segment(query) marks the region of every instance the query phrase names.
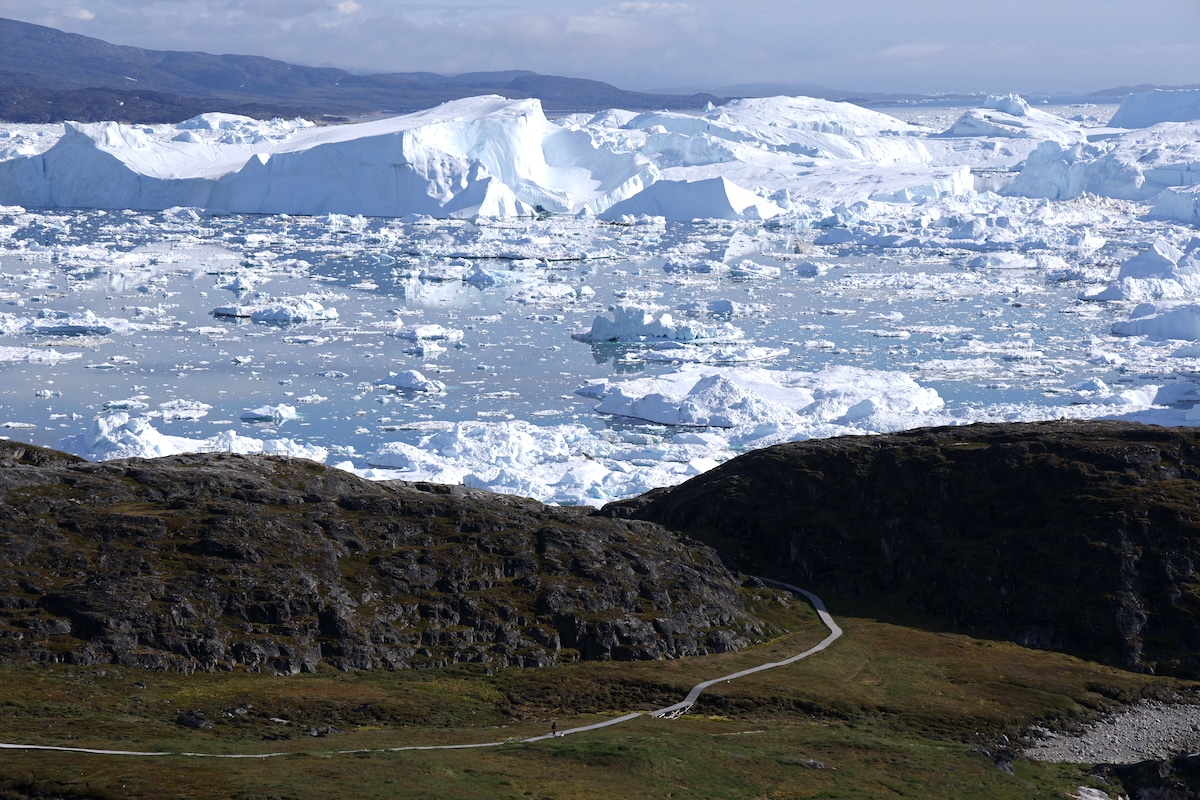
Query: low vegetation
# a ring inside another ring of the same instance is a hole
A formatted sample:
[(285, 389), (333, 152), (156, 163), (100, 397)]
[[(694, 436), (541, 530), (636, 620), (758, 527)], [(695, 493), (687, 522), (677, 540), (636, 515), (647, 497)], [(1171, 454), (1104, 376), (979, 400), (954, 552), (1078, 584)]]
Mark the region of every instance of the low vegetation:
[[(341, 672), (330, 669), (288, 677), (238, 672), (190, 675), (116, 667), (0, 666), (0, 700), (8, 742), (174, 753), (285, 753), (271, 758), (226, 760), (172, 755), (145, 758), (11, 750), (0, 763), (0, 798), (49, 797), (243, 798), (390, 797), (522, 798), (667, 797), (712, 798), (782, 797), (1061, 798), (1081, 785), (1102, 785), (1082, 767), (1027, 762), (1016, 756), (1023, 730), (1034, 723), (1062, 729), (1139, 697), (1189, 696), (1195, 688), (1187, 682), (1132, 673), (1065, 656), (939, 630), (930, 619), (907, 627), (871, 619), (864, 612), (887, 597), (833, 610), (847, 634), (827, 651), (802, 662), (712, 688), (689, 715), (673, 721), (645, 717), (611, 728), (524, 745), (516, 740), (549, 732), (552, 721), (562, 729), (675, 702), (696, 682), (803, 650), (825, 635), (814, 613), (799, 601), (786, 606), (746, 589), (750, 606), (793, 632), (743, 652), (658, 662), (587, 662), (536, 669), (499, 669), (464, 664), (429, 670)], [(485, 749), (387, 751), (391, 748), (510, 740), (509, 744)], [(194, 709), (213, 722), (211, 727), (192, 729), (176, 724), (180, 713)]]

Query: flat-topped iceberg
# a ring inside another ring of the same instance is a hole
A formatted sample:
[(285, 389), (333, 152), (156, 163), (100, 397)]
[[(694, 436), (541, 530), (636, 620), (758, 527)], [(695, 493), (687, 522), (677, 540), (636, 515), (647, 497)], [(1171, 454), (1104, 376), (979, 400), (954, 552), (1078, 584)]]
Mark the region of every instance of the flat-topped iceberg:
[(1109, 122), (1109, 126), (1123, 128), (1141, 128), (1148, 127), (1164, 122), (1184, 122), (1200, 119), (1200, 89), (1155, 89), (1148, 91), (1130, 93), (1123, 98), (1118, 109)]

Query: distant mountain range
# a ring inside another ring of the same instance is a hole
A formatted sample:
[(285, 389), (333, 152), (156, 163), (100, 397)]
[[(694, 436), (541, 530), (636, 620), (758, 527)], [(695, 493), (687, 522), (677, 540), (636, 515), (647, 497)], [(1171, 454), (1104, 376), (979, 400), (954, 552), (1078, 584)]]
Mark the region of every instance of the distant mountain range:
[[(697, 109), (710, 102), (719, 104), (732, 97), (802, 95), (865, 105), (914, 105), (976, 102), (978, 95), (919, 95), (840, 90), (809, 83), (762, 83), (733, 85), (704, 92), (676, 91), (653, 93), (627, 91), (603, 82), (516, 70), (447, 76), (426, 72), (359, 75), (341, 69), (304, 67), (262, 57), (151, 50), (113, 44), (43, 26), (0, 18), (0, 121), (33, 123), (77, 121), (177, 122), (205, 112), (219, 111), (261, 118), (301, 116), (326, 121), (411, 112), (469, 96), (494, 93), (513, 99), (537, 97), (549, 114), (621, 108), (632, 110)], [(1156, 88), (1145, 85), (1108, 89), (1073, 98), (1037, 97), (1048, 102), (1115, 102), (1128, 93)]]
[(303, 67), (262, 57), (151, 50), (110, 44), (101, 40), (0, 17), (0, 119), (12, 122), (100, 121), (175, 122), (206, 112), (219, 111), (257, 117), (290, 116), (330, 119), (410, 112), (476, 94), (499, 94), (513, 99), (537, 97), (550, 113), (621, 108), (634, 110), (698, 108), (723, 99), (707, 93), (680, 95), (631, 92), (598, 81), (543, 75), (526, 71), (482, 72), (448, 77), (427, 72), (357, 75), (340, 69)]

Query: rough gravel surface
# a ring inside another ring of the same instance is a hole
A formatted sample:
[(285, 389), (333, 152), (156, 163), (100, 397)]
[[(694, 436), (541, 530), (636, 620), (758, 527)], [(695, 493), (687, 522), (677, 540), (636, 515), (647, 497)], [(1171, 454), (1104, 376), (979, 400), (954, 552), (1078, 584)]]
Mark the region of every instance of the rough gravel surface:
[(1154, 701), (1143, 701), (1109, 718), (1090, 725), (1082, 734), (1070, 735), (1041, 730), (1042, 741), (1024, 750), (1026, 758), (1042, 761), (1099, 764), (1132, 764), (1147, 760), (1158, 760), (1200, 750), (1200, 704), (1170, 704)]

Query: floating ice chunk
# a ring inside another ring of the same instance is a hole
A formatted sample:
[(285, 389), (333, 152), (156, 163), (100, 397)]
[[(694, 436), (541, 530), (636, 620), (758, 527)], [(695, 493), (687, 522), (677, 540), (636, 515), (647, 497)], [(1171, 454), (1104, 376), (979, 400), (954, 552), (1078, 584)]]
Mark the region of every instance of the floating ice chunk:
[(35, 348), (0, 346), (0, 363), (23, 363), (52, 365), (64, 361), (74, 360), (82, 358), (83, 353), (75, 352), (66, 353), (47, 348)]
[(516, 270), (487, 268), (477, 263), (464, 278), (465, 282), (479, 286), (510, 286), (517, 285), (535, 280), (536, 276)]
[(745, 333), (730, 324), (711, 325), (689, 320), (678, 321), (660, 307), (628, 303), (622, 303), (612, 307), (613, 319), (596, 315), (590, 331), (572, 334), (572, 337), (580, 341), (595, 342), (616, 341), (625, 342), (642, 342), (656, 340), (670, 340), (688, 342), (705, 342), (740, 339)]
[(447, 328), (439, 324), (418, 324), (413, 326), (403, 327), (397, 327), (390, 335), (420, 343), (433, 342), (458, 342), (464, 338), (464, 331), (457, 329)]
[(417, 370), (407, 370), (396, 373), (392, 373), (384, 383), (392, 386), (396, 389), (416, 392), (433, 393), (443, 393), (447, 389), (444, 382), (430, 379)]
[(127, 332), (132, 329), (132, 324), (123, 319), (109, 318), (100, 318), (90, 310), (74, 314), (45, 310), (39, 314), (38, 318), (29, 322), (25, 329), (28, 333), (51, 336), (93, 336), (104, 335), (118, 331)]
[(578, 301), (589, 299), (595, 295), (594, 290), (586, 286), (575, 287), (565, 283), (544, 283), (523, 288), (506, 298), (507, 300), (527, 305), (538, 305), (564, 303), (573, 304)]
[(830, 264), (806, 260), (796, 264), (793, 268), (794, 273), (800, 277), (818, 277), (827, 274), (830, 269)]
[(145, 402), (147, 398), (143, 395), (138, 397), (119, 400), (115, 400), (105, 401), (102, 405), (104, 411), (141, 411), (149, 408), (149, 404)]
[(240, 419), (249, 422), (282, 422), (290, 420), (299, 419), (299, 414), (294, 406), (283, 404), (276, 406), (264, 406), (242, 412)]
[(203, 418), (212, 409), (211, 405), (199, 401), (178, 399), (158, 404), (164, 421), (183, 420), (195, 420)]
[(337, 319), (339, 315), (336, 309), (331, 307), (327, 308), (319, 301), (310, 297), (283, 297), (252, 303), (218, 307), (213, 310), (213, 316), (247, 318), (257, 322), (294, 323)]
[(667, 260), (663, 266), (664, 273), (673, 274), (726, 274), (729, 270), (729, 266), (723, 262), (709, 259), (693, 258), (673, 258)]
[(759, 264), (750, 260), (742, 260), (737, 264), (732, 266), (729, 271), (730, 276), (744, 278), (776, 278), (780, 276), (781, 272), (780, 268), (768, 265)]
[(731, 300), (723, 299), (716, 300), (693, 300), (678, 305), (676, 309), (692, 315), (705, 315), (728, 318), (739, 315), (746, 306)]

